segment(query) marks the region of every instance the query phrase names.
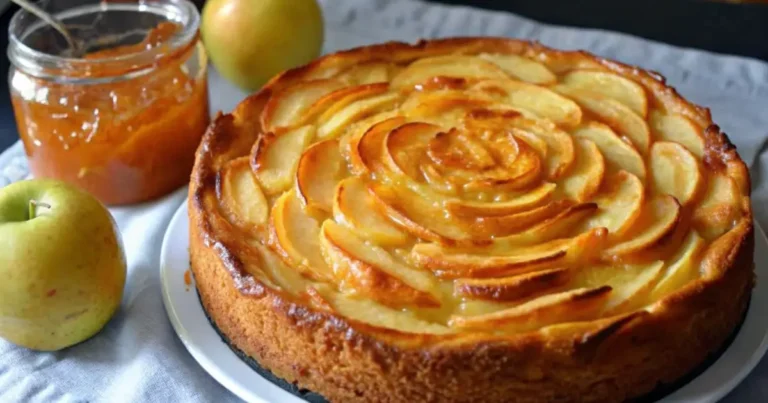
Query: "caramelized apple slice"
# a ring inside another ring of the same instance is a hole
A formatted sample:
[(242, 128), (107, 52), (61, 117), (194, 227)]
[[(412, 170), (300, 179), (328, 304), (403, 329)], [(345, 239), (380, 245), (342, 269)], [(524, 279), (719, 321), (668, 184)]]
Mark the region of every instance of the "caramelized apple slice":
[(486, 202), (478, 201), (450, 200), (446, 202), (446, 207), (448, 211), (458, 216), (468, 217), (483, 216), (496, 216), (507, 215), (524, 211), (540, 206), (549, 201), (556, 188), (556, 184), (546, 182), (527, 192), (513, 195), (507, 200)]
[(607, 258), (621, 257), (641, 251), (660, 244), (664, 239), (673, 233), (681, 218), (681, 211), (680, 204), (672, 197), (668, 195), (663, 195), (652, 199), (644, 209), (638, 221), (642, 226), (633, 233), (633, 238), (615, 245), (605, 251), (603, 255)]
[(323, 114), (318, 120), (317, 136), (321, 139), (335, 138), (342, 134), (343, 130), (348, 128), (351, 122), (384, 110), (393, 107), (400, 97), (399, 93), (385, 93), (380, 95), (358, 100), (342, 108), (331, 115)]
[(680, 250), (669, 266), (665, 269), (652, 292), (652, 300), (658, 300), (677, 290), (686, 284), (699, 276), (699, 264), (701, 255), (706, 245), (705, 241), (700, 237), (696, 231), (691, 231), (684, 242)]
[(674, 196), (683, 205), (693, 202), (703, 189), (704, 185), (704, 179), (697, 158), (683, 146), (677, 143), (664, 141), (660, 141), (653, 144), (650, 155), (650, 169), (656, 191)]
[(382, 168), (381, 156), (384, 144), (383, 143), (389, 132), (405, 123), (405, 119), (401, 117), (394, 117), (380, 121), (372, 125), (356, 140), (350, 142), (349, 158), (352, 169), (356, 174), (361, 175), (370, 172), (379, 172)]
[(557, 87), (561, 93), (571, 97), (578, 103), (592, 113), (597, 116), (605, 123), (630, 140), (632, 144), (641, 154), (646, 154), (649, 149), (651, 141), (649, 128), (644, 119), (625, 105), (617, 101), (595, 93), (584, 90), (576, 90), (565, 87)]
[(646, 176), (646, 168), (642, 156), (637, 152), (633, 146), (620, 139), (608, 126), (595, 122), (591, 122), (576, 130), (573, 135), (579, 138), (589, 139), (595, 143), (602, 153), (605, 159), (613, 166), (628, 171), (644, 181)]
[(392, 171), (399, 174), (403, 174), (412, 178), (416, 179), (420, 177), (419, 166), (429, 143), (442, 129), (438, 126), (426, 123), (416, 122), (412, 122), (401, 125), (389, 132), (384, 140), (384, 147), (381, 154), (384, 164)]
[(416, 244), (412, 249), (412, 259), (420, 266), (433, 271), (438, 277), (450, 279), (472, 277), (482, 278), (507, 276), (513, 273), (519, 274), (558, 267), (566, 267), (589, 258), (603, 245), (608, 232), (603, 228), (598, 228), (569, 239), (560, 239), (541, 244), (523, 248), (516, 248), (500, 254), (488, 255), (487, 253), (475, 254), (468, 252), (458, 252), (437, 244)]
[(382, 328), (417, 334), (444, 334), (453, 333), (452, 329), (440, 324), (421, 319), (411, 310), (407, 310), (391, 308), (370, 299), (362, 299), (354, 295), (346, 295), (335, 291), (327, 287), (316, 287), (324, 299), (338, 315), (356, 322), (363, 323)]
[(602, 71), (586, 70), (577, 70), (569, 73), (564, 76), (561, 81), (562, 85), (576, 89), (587, 90), (595, 92), (618, 101), (625, 105), (642, 117), (646, 117), (648, 112), (648, 101), (644, 88), (639, 84), (629, 79), (616, 74)]
[[(507, 142), (497, 142), (493, 144), (497, 158), (513, 157), (511, 150), (518, 149), (516, 157), (512, 160), (504, 160), (492, 168), (470, 169), (465, 170), (459, 169), (450, 170), (449, 174), (462, 183), (465, 192), (517, 191), (528, 188), (540, 178), (543, 169), (540, 157), (533, 149), (524, 142), (518, 142), (515, 148), (513, 139), (507, 139)], [(502, 152), (509, 149), (511, 152)]]
[(730, 177), (722, 173), (715, 173), (710, 175), (707, 189), (703, 195), (701, 200), (694, 210), (693, 219), (694, 226), (705, 239), (710, 240), (717, 238), (729, 230), (743, 213), (740, 204), (740, 192), (734, 180)]
[(557, 268), (508, 277), (487, 279), (458, 279), (454, 282), (456, 294), (469, 298), (504, 302), (518, 300), (524, 298), (529, 298), (553, 291), (567, 282), (570, 276), (568, 269)]
[(557, 78), (545, 65), (525, 57), (517, 55), (507, 54), (479, 54), (480, 58), (490, 61), (501, 68), (506, 73), (523, 81), (535, 84), (550, 84), (555, 82)]
[(305, 81), (293, 85), (273, 95), (265, 105), (261, 115), (261, 126), (265, 132), (275, 132), (278, 128), (295, 126), (300, 123), (303, 119), (304, 112), (314, 103), (323, 96), (343, 87), (344, 83), (338, 80), (326, 79), (321, 80)]
[(391, 63), (382, 61), (371, 61), (369, 62), (357, 63), (335, 75), (334, 79), (339, 80), (352, 85), (357, 85), (388, 82), (390, 78), (394, 76), (398, 70), (397, 66)]
[(399, 262), (383, 249), (366, 242), (349, 229), (327, 219), (322, 225), (320, 242), (329, 265), (342, 284), (352, 285), (356, 290), (364, 292), (383, 304), (399, 307), (413, 305), (428, 307), (435, 307), (441, 305), (436, 280), (427, 273), (412, 268)]
[(303, 206), (313, 212), (318, 211), (330, 214), (333, 205), (334, 189), (337, 183), (348, 174), (345, 162), (340, 152), (338, 139), (331, 139), (314, 144), (302, 154), (297, 168), (296, 181), (297, 195)]
[(465, 243), (473, 244), (474, 242), (470, 234), (455, 221), (443, 214), (441, 206), (434, 203), (407, 189), (400, 189), (386, 185), (373, 183), (369, 185), (369, 192), (373, 196), (374, 204), (379, 211), (404, 230), (419, 238), (447, 244)]
[(574, 204), (566, 200), (556, 200), (536, 208), (529, 210), (505, 215), (497, 216), (461, 217), (456, 219), (462, 227), (476, 239), (489, 239), (493, 237), (501, 237), (522, 231), (557, 215)]
[(573, 322), (592, 319), (598, 316), (603, 309), (611, 294), (611, 287), (605, 286), (590, 289), (584, 288), (571, 290), (555, 294), (545, 295), (516, 306), (492, 313), (468, 317), (464, 316), (453, 316), (449, 321), (448, 326), (463, 329), (488, 330), (514, 332), (523, 332), (563, 322)]
[(622, 237), (640, 216), (645, 198), (644, 187), (638, 178), (634, 175), (625, 171), (621, 171), (608, 178), (605, 193), (598, 196), (595, 200), (599, 207), (598, 213), (588, 219), (585, 223), (585, 228), (595, 228), (602, 227), (607, 228), (613, 238)]
[(476, 57), (459, 55), (447, 55), (420, 59), (412, 63), (393, 78), (391, 82), (392, 88), (399, 89), (410, 89), (425, 82), (434, 77), (452, 77), (470, 79), (495, 78), (506, 79), (506, 74), (496, 65), (490, 62), (482, 60)]
[(657, 139), (665, 141), (676, 142), (684, 146), (700, 160), (704, 155), (705, 141), (701, 129), (693, 122), (688, 118), (682, 115), (671, 113), (667, 114), (659, 110), (655, 110), (650, 113), (649, 119), (650, 125)]
[(574, 143), (572, 137), (550, 122), (533, 120), (520, 117), (512, 120), (512, 125), (516, 128), (535, 134), (538, 138), (542, 139), (547, 145), (546, 161), (548, 178), (556, 179), (568, 172), (574, 162), (575, 156)]
[(447, 130), (456, 127), (460, 127), (468, 111), (479, 110), (487, 110), (498, 103), (492, 98), (480, 93), (468, 93), (464, 91), (442, 90), (435, 91), (417, 91), (410, 93), (400, 107), (401, 114), (411, 121), (416, 121), (438, 125)]
[(559, 188), (561, 192), (565, 197), (581, 202), (588, 200), (598, 191), (602, 182), (605, 171), (605, 165), (604, 158), (600, 151), (593, 141), (586, 138), (578, 138), (574, 140), (575, 152), (575, 161), (570, 173), (561, 182)]
[[(524, 142), (536, 151), (536, 153), (540, 155), (542, 159), (547, 158), (550, 152), (549, 147), (547, 142), (535, 134), (528, 131), (522, 130), (517, 128), (513, 128), (512, 132), (515, 138), (519, 140)], [(509, 123), (505, 124), (508, 125)]]
[(606, 315), (612, 315), (640, 308), (646, 305), (650, 302), (649, 297), (655, 285), (664, 266), (664, 262), (657, 261), (652, 263), (643, 265), (637, 265), (628, 269), (628, 271), (635, 271), (633, 278), (619, 284), (613, 285), (614, 291), (611, 299), (606, 307)]
[(289, 267), (271, 250), (267, 247), (253, 241), (250, 246), (254, 248), (258, 253), (262, 263), (256, 266), (252, 265), (245, 265), (246, 269), (252, 274), (253, 270), (261, 270), (266, 273), (275, 284), (283, 290), (294, 296), (300, 295), (309, 286), (310, 281), (302, 276), (300, 272)]
[(520, 247), (539, 243), (548, 242), (557, 238), (564, 238), (573, 232), (573, 228), (581, 221), (585, 218), (593, 214), (597, 211), (598, 207), (596, 203), (581, 203), (570, 207), (561, 213), (534, 226), (523, 232), (507, 236), (494, 238), (492, 244), (487, 249), (492, 253), (500, 253)]
[(484, 80), (473, 86), (471, 90), (490, 95), (515, 108), (526, 109), (539, 117), (551, 120), (555, 124), (570, 127), (574, 127), (581, 123), (582, 115), (581, 108), (573, 101), (551, 90), (538, 86), (510, 80)]
[(269, 133), (256, 142), (253, 147), (251, 165), (258, 180), (267, 195), (275, 195), (285, 190), (291, 186), (299, 160), (304, 150), (310, 143), (314, 137), (315, 131), (313, 126), (308, 125), (293, 129), (276, 136)]
[(316, 101), (302, 114), (305, 122), (316, 117), (322, 121), (326, 121), (345, 107), (354, 102), (363, 99), (372, 97), (386, 92), (388, 88), (388, 83), (377, 83), (373, 84), (346, 87), (339, 89), (323, 96)]
[(390, 246), (402, 245), (408, 242), (409, 237), (375, 209), (372, 198), (362, 180), (356, 177), (350, 177), (340, 182), (336, 188), (333, 204), (333, 215), (337, 222), (352, 229), (360, 236), (376, 244)]
[(605, 306), (604, 316), (617, 314), (641, 307), (648, 303), (650, 294), (658, 279), (664, 265), (664, 261), (655, 261), (648, 263), (632, 265), (610, 266), (597, 266), (585, 267), (575, 272), (572, 276), (571, 285), (577, 287), (587, 287), (610, 286), (613, 290), (610, 297)]
[(222, 206), (231, 223), (242, 229), (250, 229), (263, 226), (268, 220), (269, 208), (266, 199), (251, 170), (248, 157), (241, 157), (227, 163), (221, 174), (221, 200)]
[(334, 275), (322, 256), (318, 239), (320, 234), (320, 227), (317, 221), (305, 213), (298, 198), (293, 190), (289, 190), (277, 199), (271, 210), (271, 236), (270, 243), (288, 264), (299, 268), (303, 274), (315, 280), (332, 281)]

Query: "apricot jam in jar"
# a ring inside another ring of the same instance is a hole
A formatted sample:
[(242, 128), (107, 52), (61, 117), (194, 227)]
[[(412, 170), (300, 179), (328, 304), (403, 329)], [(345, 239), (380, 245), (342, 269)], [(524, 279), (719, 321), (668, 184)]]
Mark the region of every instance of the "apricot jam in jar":
[(47, 2), (46, 9), (64, 23), (74, 38), (74, 48), (52, 27), (26, 11), (17, 12), (9, 26), (9, 57), (13, 65), (9, 76), (11, 96), (18, 129), (34, 176), (64, 180), (79, 186), (109, 205), (137, 203), (161, 196), (186, 184), (193, 165), (196, 148), (210, 120), (206, 73), (207, 59), (199, 37), (199, 12), (188, 0), (144, 0), (140, 2), (89, 0), (54, 0)]

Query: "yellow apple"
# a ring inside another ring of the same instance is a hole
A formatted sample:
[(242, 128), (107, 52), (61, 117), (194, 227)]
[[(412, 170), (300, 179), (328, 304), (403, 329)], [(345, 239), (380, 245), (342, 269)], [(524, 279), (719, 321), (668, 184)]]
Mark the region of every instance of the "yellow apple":
[(118, 308), (123, 294), (126, 272), (126, 262), (118, 230), (108, 210), (93, 196), (71, 185), (58, 181), (38, 179), (18, 182), (0, 189), (0, 336), (15, 344), (33, 349), (50, 351), (62, 349), (88, 339), (102, 329)]
[(256, 90), (272, 77), (281, 71), (307, 63), (320, 54), (324, 37), (322, 11), (315, 0), (209, 0), (203, 9), (201, 32), (203, 40), (212, 62), (221, 75), (243, 89), (252, 91)]

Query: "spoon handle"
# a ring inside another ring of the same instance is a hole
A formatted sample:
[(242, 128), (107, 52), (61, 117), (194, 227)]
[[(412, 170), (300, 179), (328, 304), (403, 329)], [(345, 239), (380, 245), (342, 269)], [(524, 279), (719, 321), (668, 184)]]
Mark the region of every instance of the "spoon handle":
[(12, 0), (12, 1), (32, 14), (36, 16), (53, 27), (57, 31), (61, 34), (74, 54), (77, 56), (81, 56), (80, 47), (78, 44), (73, 38), (65, 26), (57, 19), (33, 3), (27, 0)]

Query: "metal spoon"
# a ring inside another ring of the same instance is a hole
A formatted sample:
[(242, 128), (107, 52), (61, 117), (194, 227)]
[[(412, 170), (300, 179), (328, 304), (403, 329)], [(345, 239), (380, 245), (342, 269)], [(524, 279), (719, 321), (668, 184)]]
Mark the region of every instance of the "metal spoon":
[(24, 9), (47, 23), (62, 35), (75, 57), (79, 57), (83, 55), (82, 48), (78, 42), (74, 40), (71, 34), (64, 24), (56, 18), (51, 15), (35, 4), (27, 0), (11, 0)]

